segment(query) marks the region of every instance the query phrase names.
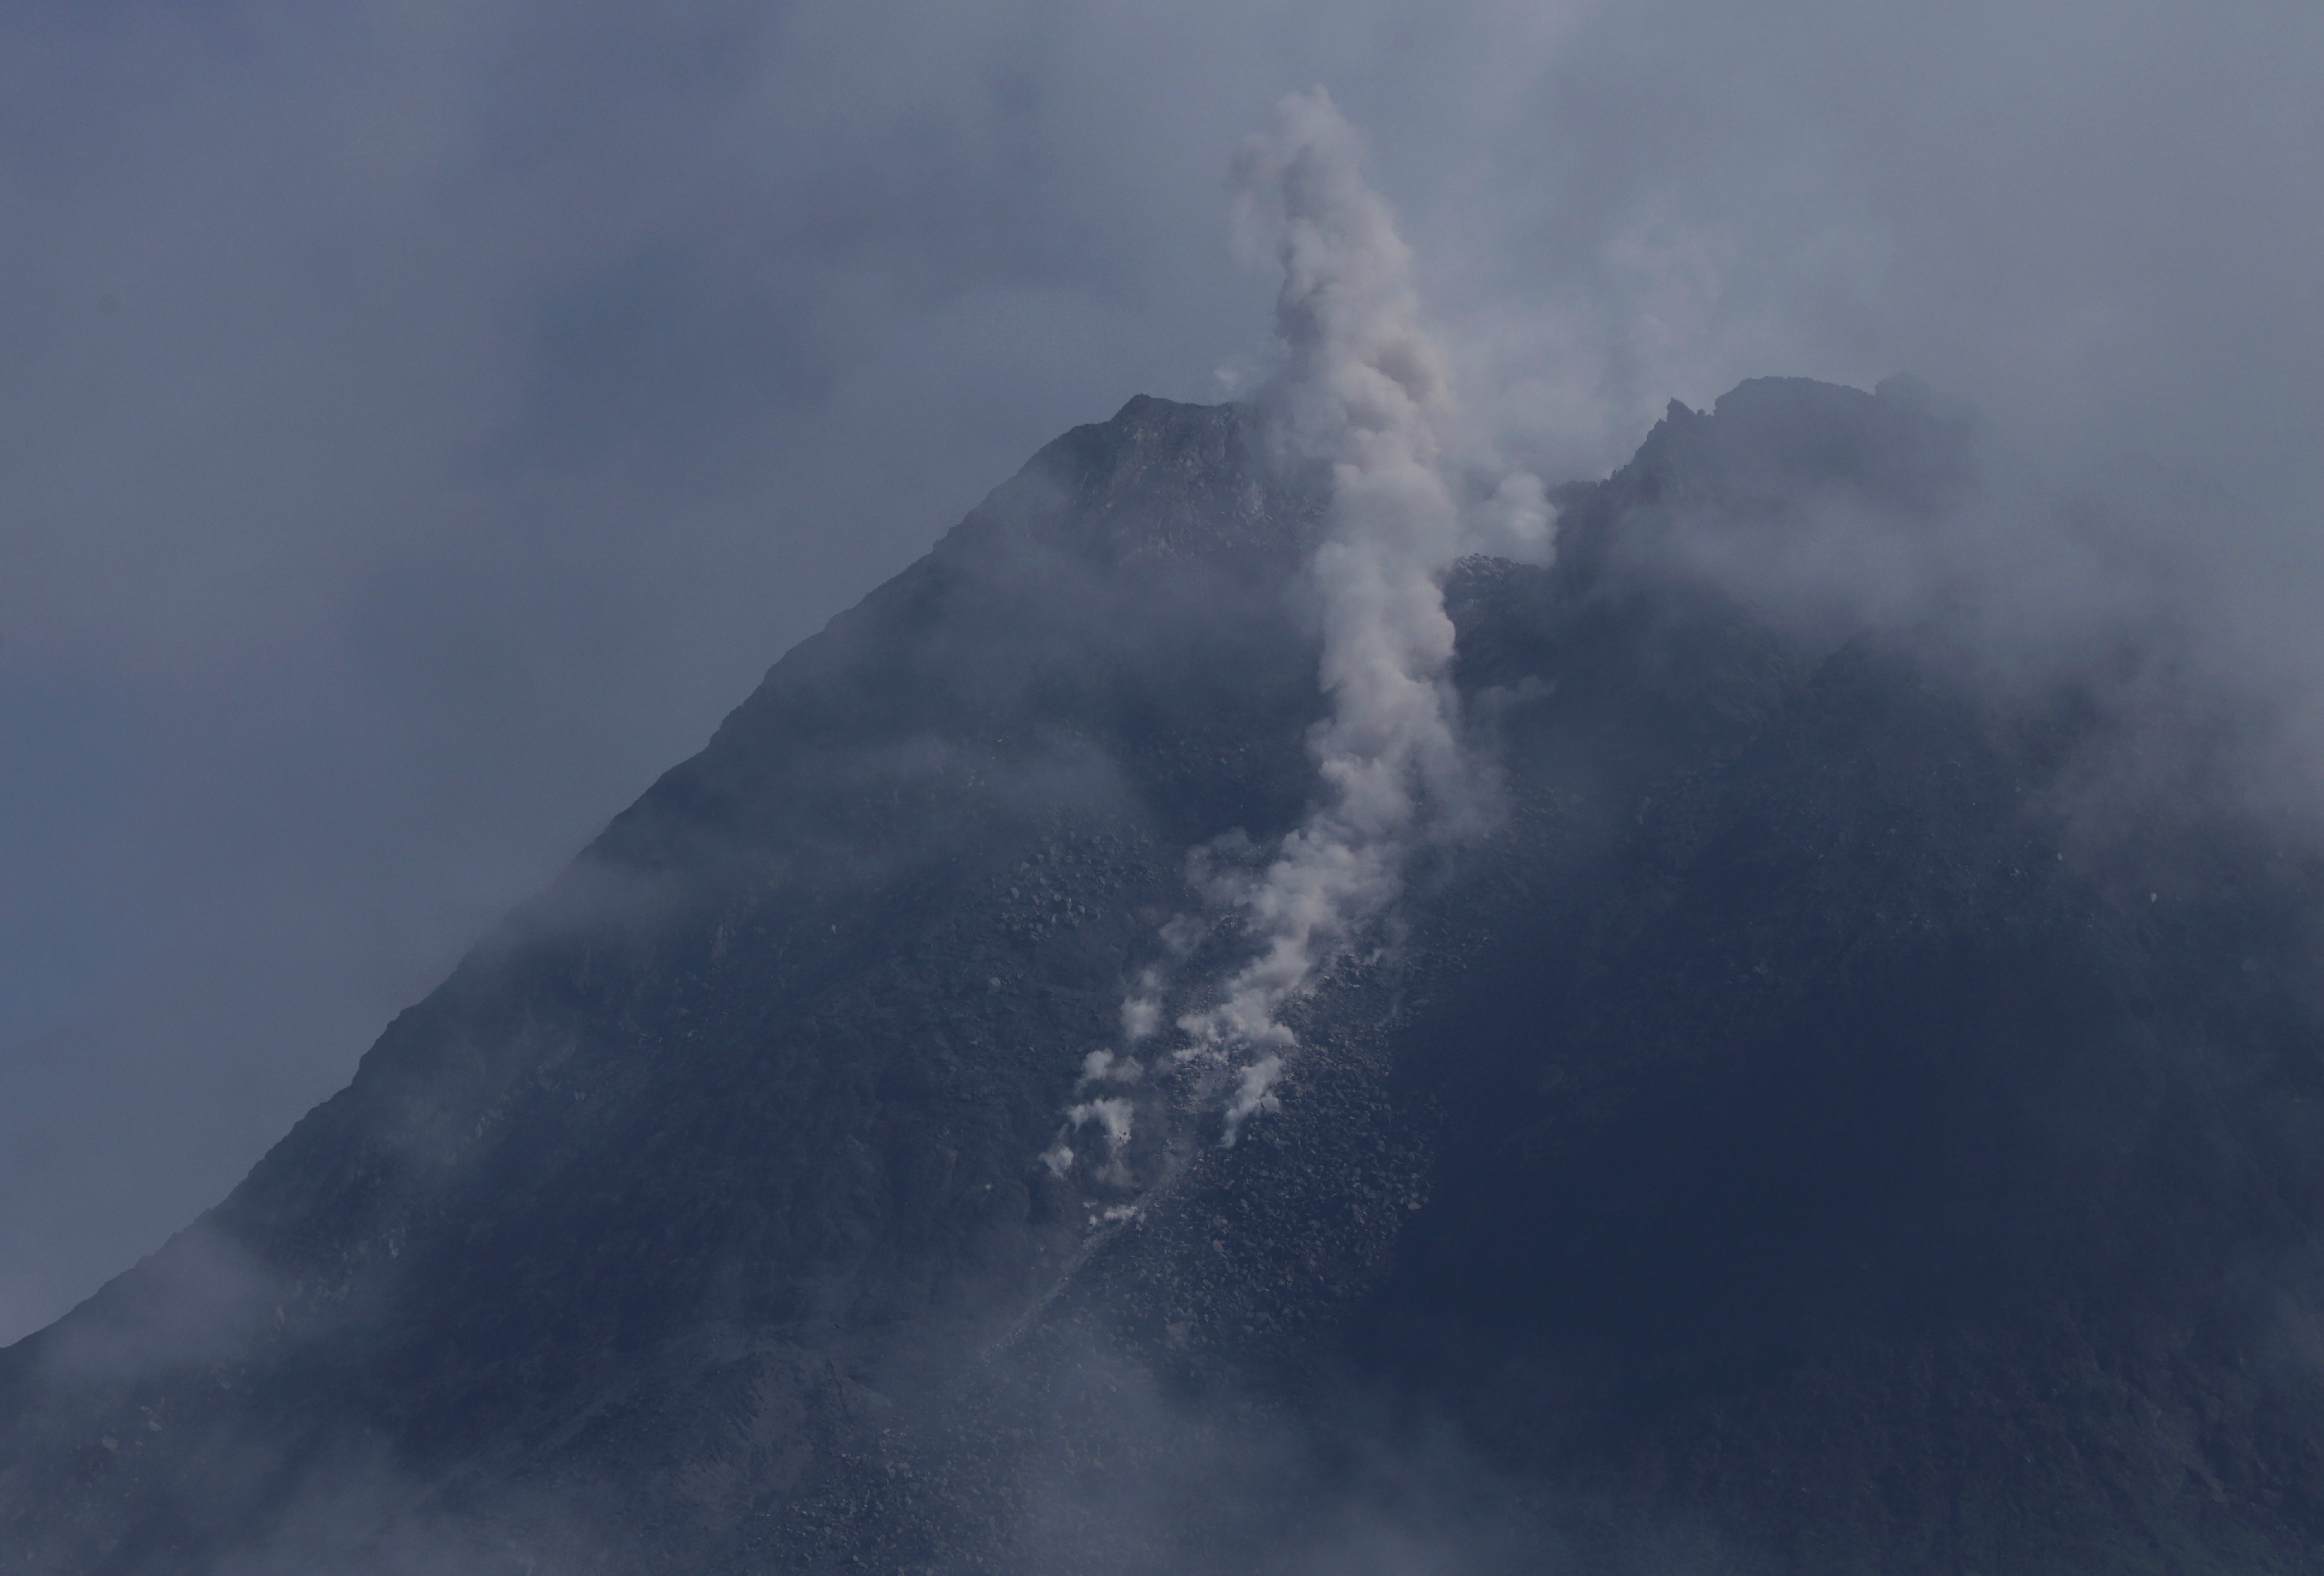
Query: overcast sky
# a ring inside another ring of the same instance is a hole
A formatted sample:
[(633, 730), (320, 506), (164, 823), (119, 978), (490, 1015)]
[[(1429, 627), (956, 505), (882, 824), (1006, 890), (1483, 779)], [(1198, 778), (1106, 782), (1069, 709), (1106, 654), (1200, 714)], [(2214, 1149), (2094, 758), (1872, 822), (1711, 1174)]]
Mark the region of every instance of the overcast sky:
[[(2324, 400), (2324, 9), (2310, 4), (1840, 4), (1646, 0), (1618, 5), (1183, 0), (1178, 5), (548, 0), (16, 0), (0, 11), (0, 1341), (44, 1323), (213, 1202), (494, 918), (706, 733), (780, 652), (910, 559), (1048, 438), (1140, 393), (1219, 399), (1262, 364), (1273, 281), (1234, 262), (1222, 182), (1233, 150), (1286, 91), (1322, 82), (1370, 139), (1374, 179), (1398, 206), (1474, 422), (1557, 480), (1618, 464), (1672, 397), (1700, 406), (1745, 375), (1800, 373), (1864, 385), (1906, 367), (1973, 399), (2023, 440), (2097, 473), (2125, 454), (2219, 477), (2251, 502), (2254, 526), (2216, 550), (2309, 608)], [(2260, 619), (2260, 640), (2297, 641), (2305, 613)]]

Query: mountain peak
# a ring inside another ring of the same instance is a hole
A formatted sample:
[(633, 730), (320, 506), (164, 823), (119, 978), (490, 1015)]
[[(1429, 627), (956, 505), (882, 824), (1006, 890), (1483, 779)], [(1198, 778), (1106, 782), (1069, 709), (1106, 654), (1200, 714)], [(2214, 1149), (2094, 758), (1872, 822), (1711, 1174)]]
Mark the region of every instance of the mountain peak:
[(1294, 567), (1316, 530), (1322, 501), (1297, 495), (1265, 462), (1255, 416), (1246, 406), (1198, 406), (1139, 394), (1108, 421), (1078, 427), (1045, 447), (1012, 479), (995, 490), (945, 539), (938, 552), (990, 552), (1009, 544), (1029, 543), (1099, 566), (1195, 559), (1285, 575)]

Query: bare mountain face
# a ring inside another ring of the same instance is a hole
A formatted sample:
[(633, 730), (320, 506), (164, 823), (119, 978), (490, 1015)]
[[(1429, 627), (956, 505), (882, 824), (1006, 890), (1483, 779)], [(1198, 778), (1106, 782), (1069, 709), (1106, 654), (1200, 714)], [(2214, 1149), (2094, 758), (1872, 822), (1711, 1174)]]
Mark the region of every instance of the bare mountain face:
[[(2159, 799), (2078, 830), (2072, 797), (2121, 723), (2085, 687), (1986, 701), (1895, 643), (1772, 627), (1654, 549), (1676, 520), (1771, 529), (1835, 499), (1904, 521), (1941, 513), (1969, 483), (1963, 426), (1916, 392), (1765, 380), (1665, 420), (1617, 476), (1567, 494), (1554, 569), (1471, 559), (1449, 581), (1467, 723), (1499, 779), (1491, 830), (1420, 853), (1389, 922), (1298, 1000), (1280, 1105), (1222, 1145), (1218, 1072), (1146, 1047), (1138, 1078), (1085, 1058), (1122, 1042), (1124, 990), (1166, 957), (1185, 1010), (1245, 944), (1188, 884), (1189, 850), (1231, 863), (1296, 824), (1312, 794), (1316, 645), (1298, 571), (1322, 503), (1268, 470), (1246, 413), (1143, 400), (1052, 445), (918, 564), (786, 657), (700, 755), (670, 773), (370, 1051), (350, 1087), (302, 1120), (224, 1204), (54, 1327), (0, 1354), (0, 1567), (36, 1571), (1278, 1571), (2293, 1572), (2324, 1566), (2324, 1306), (2313, 1256), (2324, 1186), (2324, 1007), (2314, 992), (2316, 864), (2221, 816)], [(1102, 1092), (1133, 1120), (1119, 1147), (1065, 1114)]]

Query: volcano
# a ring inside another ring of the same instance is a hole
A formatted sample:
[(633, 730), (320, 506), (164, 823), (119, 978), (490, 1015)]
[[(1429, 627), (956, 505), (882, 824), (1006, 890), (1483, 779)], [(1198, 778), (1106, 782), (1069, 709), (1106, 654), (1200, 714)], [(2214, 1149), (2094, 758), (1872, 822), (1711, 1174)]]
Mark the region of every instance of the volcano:
[(1971, 419), (1903, 380), (1875, 392), (1770, 378), (1665, 418), (1620, 472), (1563, 492), (1553, 564), (1467, 558), (1446, 575), (1463, 726), (1492, 786), (1479, 829), (1414, 848), (1398, 902), (1285, 1009), (1296, 1042), (1268, 1109), (1229, 1133), (1214, 1067), (1125, 1036), (1124, 995), (1165, 974), (1189, 1011), (1249, 941), (1188, 877), (1260, 857), (1314, 802), (1318, 630), (1304, 573), (1327, 502), (1273, 463), (1254, 412), (1142, 399), (1051, 444), (913, 566), (783, 658), (725, 723), (379, 1038), (347, 1088), (300, 1120), (223, 1203), (55, 1325), (0, 1353), (0, 1568), (38, 1572), (751, 1571), (2245, 1573), (2324, 1570), (2324, 1004), (2316, 991), (2318, 862), (2246, 817), (2160, 790), (2087, 815), (2090, 780), (2133, 726), (2087, 682), (1988, 692), (1907, 639), (1773, 618), (1666, 549), (1675, 531), (1777, 536), (1838, 506), (1915, 530), (1975, 487)]

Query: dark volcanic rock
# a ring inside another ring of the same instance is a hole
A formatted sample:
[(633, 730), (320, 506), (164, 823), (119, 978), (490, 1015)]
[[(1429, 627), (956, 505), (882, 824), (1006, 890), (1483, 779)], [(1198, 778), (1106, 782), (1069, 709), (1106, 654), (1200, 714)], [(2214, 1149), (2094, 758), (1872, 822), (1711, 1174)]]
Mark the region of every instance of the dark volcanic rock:
[(1423, 858), (1392, 926), (1304, 999), (1282, 1106), (1226, 1149), (1198, 1074), (1157, 1064), (1120, 1175), (1045, 1166), (1088, 1051), (1119, 1045), (1120, 1001), (1193, 899), (1188, 849), (1238, 829), (1262, 842), (1296, 822), (1313, 789), (1303, 735), (1321, 707), (1296, 575), (1318, 501), (1268, 476), (1241, 413), (1141, 401), (1054, 444), (920, 562), (787, 657), (730, 720), (383, 1040), (223, 1205), (58, 1325), (0, 1355), (0, 1552), (31, 1571), (420, 1570), (2296, 1571), (2324, 1564), (2324, 1419), (2314, 1243), (2324, 1184), (2313, 861), (2196, 806), (2154, 801), (2079, 832), (2070, 789), (2120, 723), (2080, 690), (1986, 701), (1870, 635), (1775, 630), (1653, 550), (1673, 520), (1769, 530), (1831, 498), (1904, 521), (1936, 517), (1970, 487), (1965, 421), (1924, 391), (1763, 380), (1659, 425), (1630, 467), (1567, 498), (1555, 569), (1471, 560), (1448, 584), (1471, 725), (1502, 780), (1496, 829)]

